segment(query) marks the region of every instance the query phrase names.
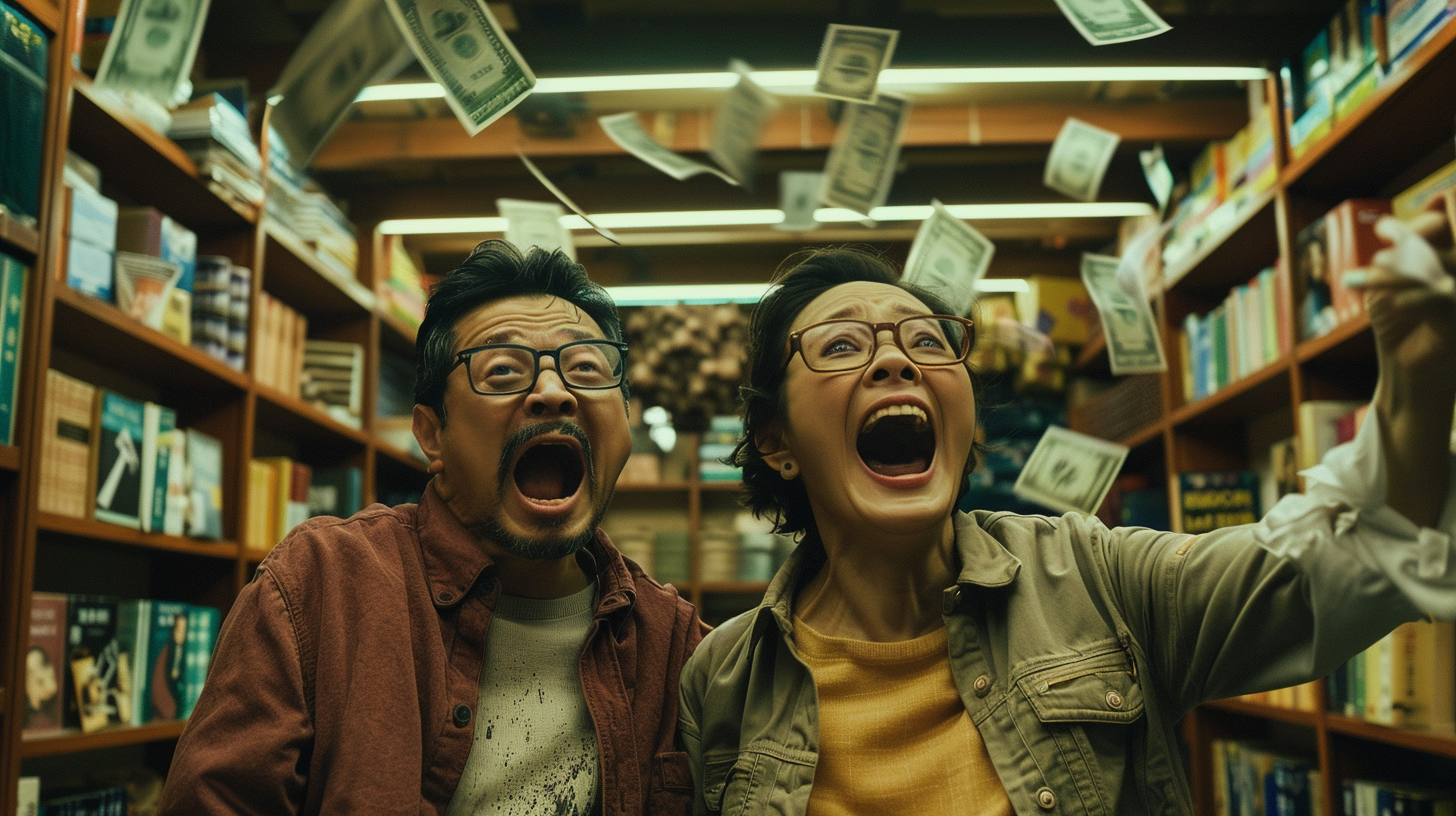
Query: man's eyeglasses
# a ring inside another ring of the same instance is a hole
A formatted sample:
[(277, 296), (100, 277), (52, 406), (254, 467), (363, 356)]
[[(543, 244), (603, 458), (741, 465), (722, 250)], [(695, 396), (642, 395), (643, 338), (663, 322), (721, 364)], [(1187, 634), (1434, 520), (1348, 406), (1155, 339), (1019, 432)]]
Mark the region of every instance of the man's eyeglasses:
[(457, 354), (454, 367), (465, 364), (472, 390), (481, 395), (508, 395), (528, 392), (534, 388), (539, 374), (541, 357), (550, 357), (556, 362), (555, 371), (569, 388), (587, 390), (610, 389), (620, 386), (624, 377), (627, 348), (625, 344), (604, 340), (583, 340), (565, 344), (555, 349), (540, 349), (514, 344), (493, 344), (466, 349)]
[(811, 370), (823, 373), (847, 371), (864, 367), (871, 361), (878, 345), (878, 332), (890, 330), (897, 346), (911, 361), (920, 366), (947, 366), (964, 362), (974, 343), (973, 321), (965, 318), (944, 315), (922, 315), (903, 319), (893, 323), (874, 323), (851, 319), (831, 320), (810, 325), (789, 335), (789, 361), (796, 351)]

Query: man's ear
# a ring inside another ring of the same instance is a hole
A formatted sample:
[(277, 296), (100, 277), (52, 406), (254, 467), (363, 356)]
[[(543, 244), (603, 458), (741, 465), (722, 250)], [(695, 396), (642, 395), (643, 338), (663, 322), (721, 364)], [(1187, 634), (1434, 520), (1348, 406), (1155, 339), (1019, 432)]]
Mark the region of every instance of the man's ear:
[(428, 470), (432, 475), (443, 471), (444, 465), (441, 456), (443, 445), (441, 438), (442, 425), (434, 409), (417, 403), (413, 409), (412, 430), (423, 452), (429, 461)]
[(775, 421), (761, 429), (754, 436), (754, 445), (768, 465), (782, 474), (784, 463), (792, 459), (792, 455), (779, 422)]

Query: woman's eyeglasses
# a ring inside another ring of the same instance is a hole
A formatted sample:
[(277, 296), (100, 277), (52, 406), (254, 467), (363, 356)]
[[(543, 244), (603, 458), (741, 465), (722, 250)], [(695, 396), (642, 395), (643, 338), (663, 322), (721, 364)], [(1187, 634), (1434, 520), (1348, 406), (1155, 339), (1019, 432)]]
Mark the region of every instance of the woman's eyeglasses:
[(797, 351), (811, 370), (823, 373), (847, 371), (864, 367), (870, 362), (878, 345), (878, 332), (889, 330), (898, 348), (914, 363), (921, 366), (947, 366), (964, 362), (974, 342), (973, 322), (966, 318), (944, 315), (924, 315), (905, 318), (893, 323), (878, 323), (849, 319), (831, 320), (810, 325), (789, 335), (789, 361)]

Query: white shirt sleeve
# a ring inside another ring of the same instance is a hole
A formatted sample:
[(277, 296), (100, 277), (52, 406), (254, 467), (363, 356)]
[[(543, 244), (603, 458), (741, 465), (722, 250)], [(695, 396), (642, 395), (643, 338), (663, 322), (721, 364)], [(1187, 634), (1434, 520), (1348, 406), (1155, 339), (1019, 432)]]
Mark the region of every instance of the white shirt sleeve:
[(1307, 563), (1317, 559), (1354, 559), (1367, 568), (1381, 572), (1416, 608), (1437, 620), (1456, 620), (1456, 558), (1453, 554), (1453, 535), (1456, 530), (1456, 502), (1451, 501), (1456, 489), (1456, 463), (1453, 463), (1451, 485), (1436, 529), (1421, 528), (1387, 505), (1387, 479), (1377, 411), (1371, 406), (1354, 440), (1330, 450), (1319, 464), (1304, 471), (1306, 493), (1285, 495), (1258, 523), (1254, 539), (1273, 554)]

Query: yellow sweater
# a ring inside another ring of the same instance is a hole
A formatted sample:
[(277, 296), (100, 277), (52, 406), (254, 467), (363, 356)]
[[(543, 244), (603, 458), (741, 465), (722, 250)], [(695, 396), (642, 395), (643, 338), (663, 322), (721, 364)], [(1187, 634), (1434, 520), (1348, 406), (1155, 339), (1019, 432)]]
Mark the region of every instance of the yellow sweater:
[(968, 814), (975, 816), (1012, 816), (1012, 807), (977, 730), (959, 697), (949, 662), (946, 629), (940, 629), (910, 641), (883, 643), (826, 637), (795, 618), (794, 643), (813, 674), (818, 694), (820, 753), (808, 806), (808, 816), (862, 816), (891, 813)]

